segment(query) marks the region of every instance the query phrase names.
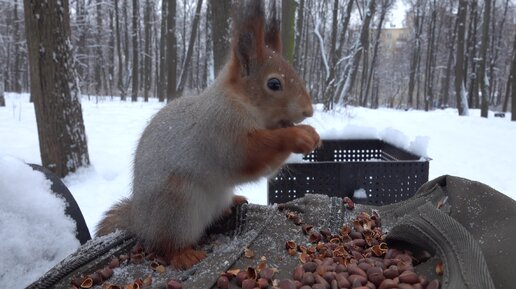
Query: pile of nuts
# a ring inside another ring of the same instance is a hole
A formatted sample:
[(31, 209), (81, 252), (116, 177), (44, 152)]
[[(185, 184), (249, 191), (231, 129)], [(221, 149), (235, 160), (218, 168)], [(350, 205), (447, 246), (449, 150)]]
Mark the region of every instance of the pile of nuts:
[[(286, 210), (284, 206), (279, 206), (279, 210), (284, 210), (286, 217), (299, 227), (308, 239), (308, 245), (298, 244), (292, 241), (285, 241), (285, 248), (289, 255), (299, 258), (300, 264), (294, 268), (291, 279), (278, 280), (273, 278), (274, 270), (260, 265), (257, 269), (251, 268), (244, 270), (235, 269), (222, 273), (218, 280), (217, 287), (221, 289), (228, 289), (230, 282), (234, 282), (243, 289), (266, 288), (293, 289), (409, 289), (440, 289), (440, 283), (438, 279), (430, 280), (414, 271), (414, 265), (427, 261), (431, 256), (428, 252), (423, 250), (415, 253), (407, 250), (400, 250), (388, 247), (385, 241), (386, 235), (382, 232), (380, 215), (375, 211), (370, 214), (362, 212), (348, 225), (342, 226), (337, 234), (333, 234), (330, 230), (324, 229), (317, 231), (310, 225), (303, 222), (297, 213)], [(344, 198), (343, 203), (350, 210), (354, 210), (354, 203), (348, 198)], [(436, 269), (437, 274), (442, 274), (442, 263)]]
[[(313, 226), (304, 222), (298, 214), (281, 205), (277, 208), (284, 212), (288, 220), (300, 227), (300, 231), (307, 236), (307, 242), (299, 245), (290, 240), (285, 242), (285, 248), (288, 254), (299, 259), (300, 264), (294, 268), (290, 278), (280, 280), (274, 277), (278, 270), (267, 266), (265, 257), (260, 258), (260, 262), (257, 266), (244, 269), (232, 269), (219, 275), (216, 286), (221, 289), (228, 289), (230, 284), (235, 284), (244, 289), (397, 289), (440, 289), (439, 279), (430, 280), (414, 271), (414, 265), (427, 261), (432, 256), (426, 251), (413, 251), (390, 248), (385, 241), (386, 235), (382, 230), (381, 218), (375, 210), (370, 213), (360, 212), (350, 224), (343, 225), (338, 232), (334, 233), (327, 229), (315, 230)], [(151, 287), (153, 279), (149, 276), (143, 279), (139, 278), (130, 284), (113, 284), (107, 281), (113, 274), (113, 269), (125, 264), (139, 264), (147, 260), (155, 273), (163, 274), (168, 263), (153, 252), (145, 252), (141, 245), (136, 244), (130, 251), (115, 258), (105, 267), (90, 274), (74, 278), (71, 282), (71, 288), (91, 288), (98, 284), (104, 289), (135, 289)], [(168, 280), (164, 286), (168, 289), (182, 289), (181, 283), (176, 280)], [(351, 199), (343, 198), (343, 204), (348, 209), (353, 211), (355, 207)], [(442, 262), (436, 265), (436, 273), (441, 276), (444, 270)], [(244, 252), (245, 258), (254, 258), (254, 252), (247, 248)]]
[[(86, 289), (94, 287), (96, 285), (101, 285), (101, 289), (131, 289), (150, 288), (153, 283), (153, 279), (151, 275), (144, 278), (138, 278), (129, 284), (114, 284), (108, 281), (113, 274), (113, 270), (123, 265), (134, 264), (140, 264), (149, 260), (151, 269), (156, 273), (161, 274), (165, 272), (165, 267), (169, 264), (165, 259), (158, 256), (153, 252), (145, 252), (144, 248), (138, 243), (133, 246), (127, 254), (122, 254), (112, 259), (107, 266), (102, 269), (98, 270), (91, 274), (78, 276), (71, 280), (71, 289), (75, 289), (82, 288)], [(173, 287), (179, 281), (171, 280), (169, 282)]]

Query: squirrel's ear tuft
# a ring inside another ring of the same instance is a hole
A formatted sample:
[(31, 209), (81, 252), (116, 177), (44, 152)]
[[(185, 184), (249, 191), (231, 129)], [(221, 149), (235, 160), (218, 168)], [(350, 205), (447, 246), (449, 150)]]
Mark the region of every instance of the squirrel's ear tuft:
[(249, 75), (255, 70), (257, 66), (265, 57), (265, 16), (261, 0), (244, 0), (236, 8), (233, 15), (232, 58), (233, 71), (241, 76)]
[(280, 21), (277, 14), (277, 6), (276, 1), (270, 1), (269, 6), (270, 14), (269, 18), (267, 22), (265, 36), (265, 42), (269, 47), (271, 49), (281, 54), (282, 52), (281, 32), (280, 25)]

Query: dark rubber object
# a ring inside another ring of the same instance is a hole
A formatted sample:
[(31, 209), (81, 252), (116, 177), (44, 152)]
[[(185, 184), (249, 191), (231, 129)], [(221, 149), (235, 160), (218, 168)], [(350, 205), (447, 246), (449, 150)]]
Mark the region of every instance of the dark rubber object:
[(47, 179), (51, 181), (51, 190), (57, 195), (65, 199), (66, 205), (65, 214), (71, 217), (75, 221), (77, 230), (76, 233), (76, 237), (79, 241), (81, 245), (85, 244), (89, 240), (91, 240), (91, 236), (81, 211), (79, 207), (72, 194), (61, 180), (60, 178), (59, 178), (48, 169), (39, 165), (33, 164), (29, 164), (33, 169), (40, 172), (44, 174)]

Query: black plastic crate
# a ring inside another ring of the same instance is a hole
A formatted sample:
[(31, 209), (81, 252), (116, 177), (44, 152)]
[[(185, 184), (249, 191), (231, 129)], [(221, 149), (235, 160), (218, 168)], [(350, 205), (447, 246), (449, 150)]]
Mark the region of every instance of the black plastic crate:
[(308, 193), (325, 194), (329, 196), (346, 197), (352, 197), (356, 189), (364, 189), (368, 198), (354, 200), (358, 203), (376, 205), (382, 205), (402, 201), (414, 195), (421, 185), (428, 181), (429, 159), (421, 157), (381, 140), (373, 139), (365, 140), (324, 140), (322, 147), (303, 158), (310, 162), (288, 164), (274, 177), (268, 181), (268, 204), (283, 203), (301, 197)]

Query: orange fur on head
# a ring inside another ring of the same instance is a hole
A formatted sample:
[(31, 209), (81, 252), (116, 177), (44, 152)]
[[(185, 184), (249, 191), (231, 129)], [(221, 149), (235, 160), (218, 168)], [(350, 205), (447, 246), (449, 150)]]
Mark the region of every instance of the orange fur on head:
[(263, 6), (262, 1), (253, 0), (251, 1), (244, 1), (237, 9), (238, 12), (244, 11), (247, 13), (236, 13), (233, 19), (233, 33), (231, 45), (232, 49), (230, 67), (232, 82), (236, 82), (237, 79), (247, 76), (254, 72), (258, 64), (263, 62), (266, 56), (265, 49), (265, 14), (263, 10)]

